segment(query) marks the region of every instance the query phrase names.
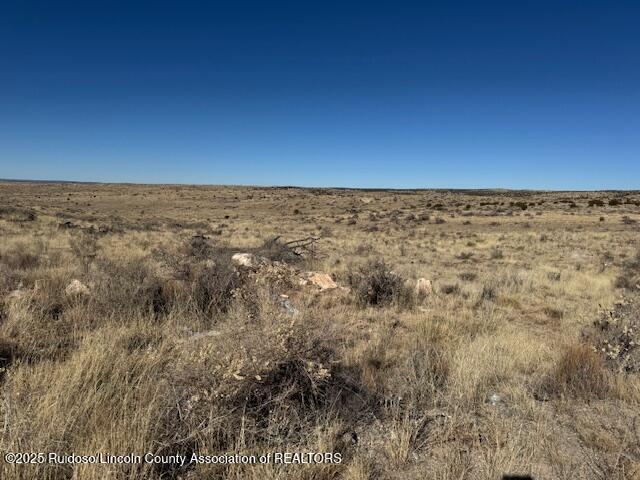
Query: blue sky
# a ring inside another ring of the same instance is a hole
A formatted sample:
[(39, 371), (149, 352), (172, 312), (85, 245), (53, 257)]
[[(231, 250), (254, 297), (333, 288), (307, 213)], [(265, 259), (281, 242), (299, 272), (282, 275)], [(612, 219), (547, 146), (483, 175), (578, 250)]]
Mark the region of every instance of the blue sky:
[(0, 178), (15, 178), (160, 183), (189, 183), (317, 186), (588, 189), (639, 189), (640, 182), (640, 1), (581, 1), (495, 2), (491, 1), (393, 2), (61, 2), (9, 0), (0, 4)]

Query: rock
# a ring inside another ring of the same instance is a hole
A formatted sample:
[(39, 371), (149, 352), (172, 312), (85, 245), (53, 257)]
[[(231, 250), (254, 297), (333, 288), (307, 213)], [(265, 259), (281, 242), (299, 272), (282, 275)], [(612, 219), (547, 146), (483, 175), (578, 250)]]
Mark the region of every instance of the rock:
[(496, 393), (491, 393), (493, 394), (489, 395), (487, 399), (488, 403), (492, 405), (492, 406), (496, 406), (504, 404), (502, 397)]
[(431, 280), (422, 277), (417, 280), (415, 288), (416, 295), (421, 296), (430, 296), (433, 292), (433, 286)]
[(283, 308), (287, 313), (288, 314), (292, 316), (295, 316), (299, 314), (299, 310), (295, 308), (291, 302), (288, 298), (281, 298), (280, 303)]
[(90, 293), (90, 289), (85, 285), (75, 278), (65, 289), (65, 293), (69, 296), (76, 295), (87, 295)]
[(301, 285), (312, 285), (319, 288), (321, 291), (335, 289), (339, 287), (335, 282), (329, 275), (325, 273), (309, 271), (310, 272), (304, 272), (300, 274)]
[(237, 253), (232, 256), (232, 262), (237, 266), (251, 268), (256, 268), (258, 265), (257, 257), (255, 255), (248, 253)]
[(291, 316), (297, 316), (300, 312), (293, 304), (290, 300), (288, 295), (284, 294), (281, 294), (274, 297), (279, 304), (286, 313)]
[(268, 264), (269, 262), (266, 258), (260, 257), (250, 253), (237, 253), (232, 256), (231, 260), (234, 264), (239, 267), (243, 267), (251, 269), (256, 269), (260, 267)]

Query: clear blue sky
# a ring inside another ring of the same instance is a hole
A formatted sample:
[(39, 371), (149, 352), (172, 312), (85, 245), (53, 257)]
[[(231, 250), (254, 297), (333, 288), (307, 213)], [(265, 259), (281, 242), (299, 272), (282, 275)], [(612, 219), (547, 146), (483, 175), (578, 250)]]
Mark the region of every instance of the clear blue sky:
[(0, 178), (186, 183), (376, 187), (496, 187), (566, 189), (640, 189), (640, 1), (541, 1), (339, 2), (91, 1), (84, 2), (9, 0), (0, 3)]

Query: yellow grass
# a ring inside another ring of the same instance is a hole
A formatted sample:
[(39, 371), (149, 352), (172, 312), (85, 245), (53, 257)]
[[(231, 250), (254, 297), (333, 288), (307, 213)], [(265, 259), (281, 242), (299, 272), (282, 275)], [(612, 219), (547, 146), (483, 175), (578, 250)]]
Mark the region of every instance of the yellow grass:
[[(621, 222), (623, 216), (640, 220), (640, 208), (631, 202), (610, 208), (606, 202), (612, 193), (551, 193), (415, 191), (409, 192), (176, 186), (0, 183), (0, 380), (2, 389), (0, 449), (4, 452), (55, 452), (61, 454), (261, 454), (271, 452), (323, 452), (340, 454), (340, 464), (256, 465), (52, 464), (12, 465), (0, 460), (0, 479), (158, 479), (163, 478), (343, 479), (358, 480), (381, 478), (495, 479), (506, 473), (528, 474), (540, 479), (638, 478), (640, 471), (640, 382), (636, 371), (623, 372), (582, 333), (622, 298), (635, 303), (635, 290), (615, 287), (621, 274), (634, 277), (625, 266), (638, 250), (637, 224)], [(287, 240), (318, 235), (316, 255), (299, 264), (237, 277), (229, 265), (230, 254), (258, 248), (275, 235)], [(354, 276), (374, 260), (382, 260), (406, 288), (381, 307), (360, 302)], [(328, 272), (344, 289), (319, 293), (294, 281), (296, 268)], [(420, 276), (433, 280), (434, 294), (416, 299), (411, 289)], [(89, 288), (89, 295), (66, 295), (65, 288), (76, 278)], [(207, 236), (203, 253), (193, 249), (193, 236)], [(283, 293), (299, 313), (294, 316), (281, 305)], [(604, 199), (604, 207), (588, 207), (589, 199)], [(510, 203), (523, 201), (530, 205), (524, 211)], [(637, 202), (640, 196), (631, 192), (625, 198)]]

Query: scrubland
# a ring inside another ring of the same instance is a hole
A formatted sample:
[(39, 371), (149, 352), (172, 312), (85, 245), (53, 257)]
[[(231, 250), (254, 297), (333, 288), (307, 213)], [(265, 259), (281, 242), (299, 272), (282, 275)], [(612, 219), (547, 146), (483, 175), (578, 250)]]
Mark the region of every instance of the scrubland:
[[(631, 192), (414, 191), (32, 183), (0, 183), (0, 448), (3, 452), (57, 452), (63, 454), (259, 454), (269, 452), (340, 452), (341, 464), (236, 465), (166, 464), (0, 465), (0, 479), (422, 479), (498, 479), (504, 474), (530, 475), (537, 479), (640, 479), (640, 306), (640, 193)], [(322, 291), (298, 280), (300, 271), (326, 272), (341, 287)], [(259, 268), (240, 268), (230, 260), (236, 252), (249, 252), (265, 260)], [(309, 249), (291, 249), (286, 242), (312, 237)], [(415, 292), (419, 277), (432, 281), (432, 291)]]

